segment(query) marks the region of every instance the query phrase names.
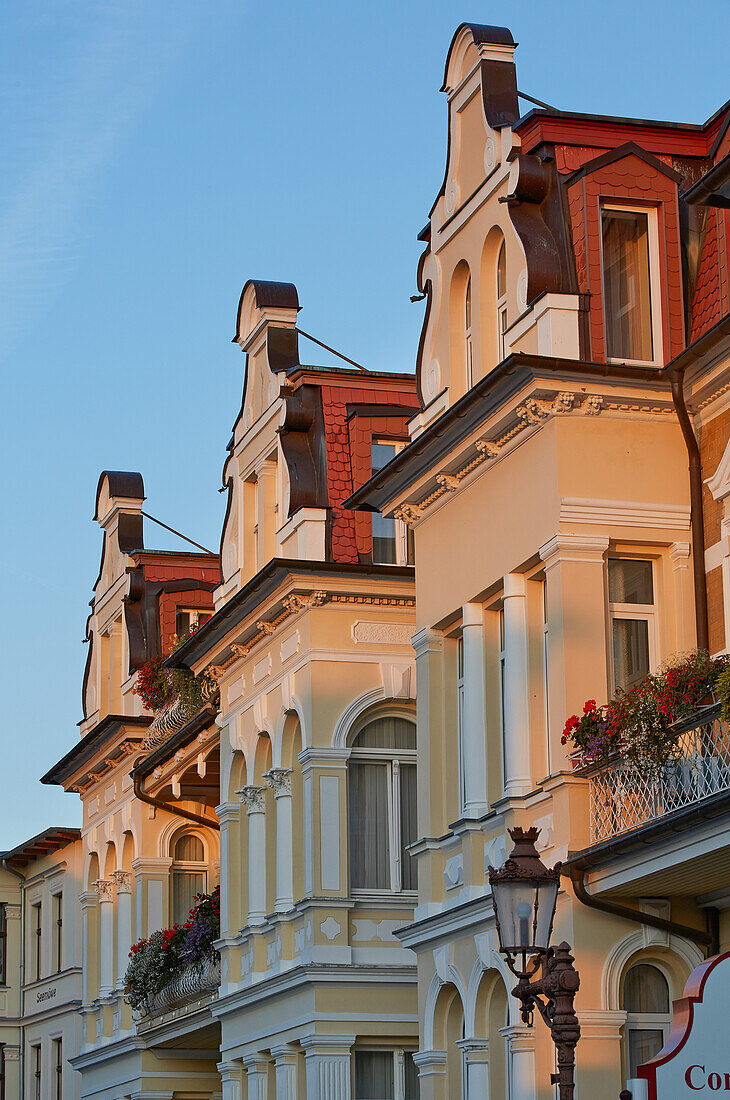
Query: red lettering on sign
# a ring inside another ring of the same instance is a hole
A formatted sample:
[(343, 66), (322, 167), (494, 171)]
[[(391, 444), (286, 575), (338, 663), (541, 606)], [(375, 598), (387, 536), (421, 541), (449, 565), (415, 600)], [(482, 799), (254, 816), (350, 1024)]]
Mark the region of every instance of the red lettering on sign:
[(685, 1082), (690, 1089), (698, 1091), (705, 1088), (704, 1083), (700, 1085), (696, 1085), (692, 1083), (692, 1070), (700, 1070), (704, 1075), (704, 1066), (693, 1065), (687, 1068), (685, 1075)]
[(722, 1081), (720, 1074), (712, 1072), (708, 1076), (707, 1082), (711, 1090), (715, 1091), (719, 1090), (722, 1086)]

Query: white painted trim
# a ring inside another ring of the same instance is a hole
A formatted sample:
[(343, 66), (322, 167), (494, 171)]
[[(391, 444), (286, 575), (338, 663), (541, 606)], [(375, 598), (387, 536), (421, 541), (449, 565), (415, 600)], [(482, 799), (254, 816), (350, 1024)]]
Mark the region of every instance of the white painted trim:
[(371, 707), (386, 700), (385, 688), (381, 685), (360, 695), (347, 706), (337, 721), (332, 739), (332, 748), (346, 749), (348, 736), (356, 720)]
[[(654, 944), (647, 944), (646, 929), (642, 927), (628, 934), (616, 943), (606, 957), (601, 976), (601, 1005), (605, 1011), (619, 1011), (621, 1006), (621, 980), (627, 964), (636, 955), (642, 952), (646, 953), (646, 961), (656, 962), (655, 954), (672, 953), (680, 959), (688, 969), (688, 974), (705, 959), (699, 947), (690, 941), (681, 937), (670, 936), (669, 948)], [(662, 970), (672, 989), (672, 977)], [(680, 994), (680, 990), (675, 990), (676, 996)]]
[(567, 523), (600, 524), (609, 524), (627, 527), (637, 527), (672, 530), (688, 530), (690, 526), (690, 505), (667, 505), (644, 502), (620, 501), (585, 498), (562, 497), (560, 509), (560, 521)]

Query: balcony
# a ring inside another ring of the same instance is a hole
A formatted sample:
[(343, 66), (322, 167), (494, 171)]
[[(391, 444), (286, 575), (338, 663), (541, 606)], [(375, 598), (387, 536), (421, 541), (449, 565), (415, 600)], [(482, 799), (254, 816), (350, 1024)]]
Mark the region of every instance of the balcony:
[(146, 1018), (161, 1014), (212, 994), (218, 990), (221, 982), (221, 964), (219, 959), (208, 959), (199, 964), (190, 964), (183, 969), (166, 985), (157, 993), (147, 999), (146, 1010), (142, 1015)]
[(730, 727), (720, 718), (720, 705), (706, 708), (679, 726), (678, 757), (655, 772), (626, 761), (619, 761), (584, 772), (590, 783), (590, 818), (591, 844), (595, 845), (659, 820), (671, 813), (694, 806), (711, 797), (730, 790)]

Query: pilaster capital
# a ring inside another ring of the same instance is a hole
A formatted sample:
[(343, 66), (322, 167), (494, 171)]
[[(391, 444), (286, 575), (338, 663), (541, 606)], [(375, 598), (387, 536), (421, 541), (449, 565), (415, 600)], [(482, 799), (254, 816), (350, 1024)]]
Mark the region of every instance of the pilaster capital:
[(6, 1061), (18, 1061), (20, 1056), (20, 1050), (19, 1046), (14, 1046), (6, 1044), (3, 1047), (3, 1056)]
[(508, 573), (503, 578), (503, 598), (507, 599), (515, 597), (526, 597), (526, 578), (524, 574), (514, 573)]
[(113, 902), (113, 891), (114, 883), (111, 879), (100, 879), (93, 882), (92, 885), (96, 891), (100, 902)]
[(265, 804), (266, 786), (248, 785), (236, 791), (239, 797), (241, 804), (246, 806), (248, 815), (265, 813)]
[(510, 1047), (513, 1052), (522, 1051), (533, 1051), (535, 1046), (534, 1029), (522, 1024), (515, 1024), (500, 1029), (500, 1034), (510, 1043)]
[(243, 1056), (241, 1060), (243, 1067), (245, 1067), (249, 1074), (254, 1073), (265, 1073), (268, 1071), (269, 1059), (268, 1055), (261, 1052), (254, 1052)]
[(609, 539), (603, 536), (581, 535), (562, 533), (558, 533), (539, 548), (539, 555), (547, 570), (562, 562), (602, 563), (604, 555), (609, 545)]
[(484, 606), (480, 603), (470, 602), (462, 605), (462, 629), (470, 627), (484, 628)]
[(326, 1055), (330, 1056), (339, 1054), (349, 1056), (351, 1049), (355, 1042), (356, 1035), (311, 1034), (300, 1039), (300, 1043), (305, 1052), (306, 1057), (318, 1055)]
[(670, 547), (670, 557), (673, 563), (674, 571), (688, 568), (691, 547), (689, 542), (675, 542)]
[(313, 747), (304, 748), (298, 755), (298, 759), (302, 766), (302, 770), (306, 773), (315, 767), (326, 768), (339, 768), (344, 769), (350, 756), (350, 747), (328, 746)]
[(126, 870), (115, 870), (110, 876), (116, 886), (117, 895), (131, 894), (131, 872)]
[(434, 1050), (420, 1051), (420, 1050), (412, 1054), (414, 1062), (418, 1068), (420, 1077), (435, 1076), (442, 1076), (446, 1074), (447, 1054), (447, 1050)]
[(231, 822), (238, 821), (240, 816), (240, 801), (227, 801), (220, 804), (215, 807), (215, 812), (221, 825), (227, 824)]
[(276, 798), (291, 796), (292, 790), (292, 768), (271, 768), (264, 776), (267, 784), (274, 790)]
[(5, 920), (21, 920), (21, 905), (13, 903), (5, 903), (4, 907), (5, 909)]
[(298, 1055), (298, 1048), (293, 1044), (286, 1043), (271, 1048), (271, 1055), (275, 1060), (276, 1064), (284, 1064), (295, 1063)]
[(430, 628), (424, 627), (419, 630), (412, 636), (411, 643), (417, 659), (426, 654), (432, 652), (442, 652), (444, 639), (443, 634)]
[(78, 894), (78, 898), (82, 911), (93, 907), (98, 903), (98, 895), (95, 889), (90, 888), (90, 889), (82, 891)]
[(456, 1041), (456, 1045), (466, 1057), (467, 1061), (471, 1062), (488, 1061), (489, 1045), (489, 1041), (487, 1038), (475, 1037), (470, 1038), (466, 1038)]

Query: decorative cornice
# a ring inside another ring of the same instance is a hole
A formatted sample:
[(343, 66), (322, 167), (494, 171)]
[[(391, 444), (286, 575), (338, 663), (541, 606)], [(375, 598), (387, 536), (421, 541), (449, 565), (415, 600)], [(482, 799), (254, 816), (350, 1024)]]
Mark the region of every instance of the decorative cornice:
[(655, 405), (632, 399), (625, 401), (612, 401), (600, 393), (579, 394), (569, 391), (560, 391), (545, 398), (529, 397), (515, 408), (516, 420), (508, 430), (493, 439), (480, 439), (474, 442), (476, 453), (462, 467), (449, 473), (439, 473), (435, 475), (435, 486), (429, 494), (419, 501), (410, 500), (399, 504), (393, 511), (393, 516), (412, 527), (422, 519), (427, 509), (447, 493), (455, 492), (464, 478), (484, 462), (495, 459), (500, 456), (506, 446), (527, 429), (538, 428), (550, 418), (567, 414), (587, 416), (596, 416), (605, 411), (622, 414), (672, 416), (671, 405)]
[(600, 536), (558, 533), (539, 548), (539, 556), (548, 569), (561, 561), (582, 562), (602, 562), (603, 556), (609, 545), (609, 538)]
[(613, 526), (634, 527), (674, 530), (688, 530), (690, 526), (690, 506), (678, 504), (674, 506), (654, 503), (565, 497), (561, 499), (560, 518), (561, 522), (599, 525), (609, 524)]

